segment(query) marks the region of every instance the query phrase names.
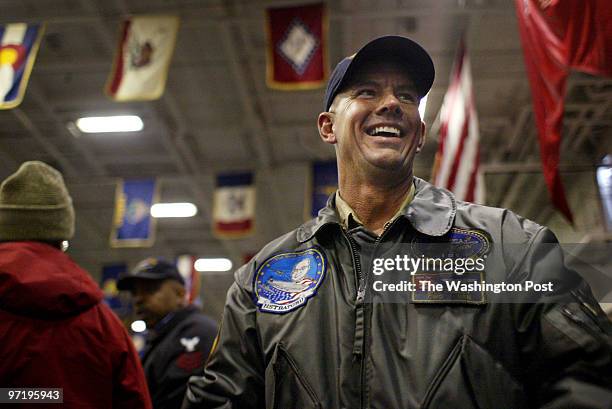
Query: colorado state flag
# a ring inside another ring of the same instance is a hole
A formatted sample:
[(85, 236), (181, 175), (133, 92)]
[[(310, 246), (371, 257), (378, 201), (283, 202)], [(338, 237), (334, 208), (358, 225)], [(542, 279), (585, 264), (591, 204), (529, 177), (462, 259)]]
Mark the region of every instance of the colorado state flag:
[(111, 247), (149, 247), (153, 245), (154, 241), (154, 220), (150, 213), (150, 208), (157, 198), (157, 185), (155, 180), (133, 180), (120, 182), (117, 189), (114, 222), (111, 237)]
[(4, 26), (0, 25), (0, 109), (9, 109), (18, 106), (21, 102), (25, 93), (26, 88), (44, 30), (44, 25), (38, 24), (30, 25), (23, 23), (12, 23)]

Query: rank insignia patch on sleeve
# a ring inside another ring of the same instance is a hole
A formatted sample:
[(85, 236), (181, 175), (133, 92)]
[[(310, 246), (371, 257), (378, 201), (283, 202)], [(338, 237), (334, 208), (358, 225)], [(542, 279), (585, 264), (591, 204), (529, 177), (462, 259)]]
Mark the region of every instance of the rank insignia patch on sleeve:
[(317, 248), (311, 248), (304, 251), (279, 254), (268, 259), (259, 268), (255, 277), (254, 286), (256, 301), (261, 312), (285, 313), (293, 310), (305, 304), (309, 298), (314, 296), (325, 275), (326, 263), (324, 255)]

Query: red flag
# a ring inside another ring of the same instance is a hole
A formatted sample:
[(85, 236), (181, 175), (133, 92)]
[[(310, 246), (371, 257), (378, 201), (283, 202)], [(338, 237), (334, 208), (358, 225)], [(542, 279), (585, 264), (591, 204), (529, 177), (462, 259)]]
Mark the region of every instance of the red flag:
[(480, 170), (479, 153), (479, 137), (478, 122), (472, 88), (472, 81), (470, 63), (462, 40), (458, 51), (451, 75), (450, 84), (444, 98), (440, 114), (439, 144), (433, 171), (433, 184), (453, 191), (459, 200), (473, 201), (479, 203), (484, 203), (484, 179)]
[(515, 0), (527, 72), (531, 89), (544, 175), (553, 203), (573, 225), (572, 214), (567, 202), (558, 170), (564, 102), (568, 72), (571, 68), (597, 75), (612, 76), (612, 1), (606, 0)]
[(276, 8), (267, 9), (267, 82), (269, 87), (284, 90), (307, 89), (317, 88), (325, 84), (327, 73), (327, 64), (326, 60), (327, 50), (327, 23), (324, 4), (320, 3), (304, 6)]

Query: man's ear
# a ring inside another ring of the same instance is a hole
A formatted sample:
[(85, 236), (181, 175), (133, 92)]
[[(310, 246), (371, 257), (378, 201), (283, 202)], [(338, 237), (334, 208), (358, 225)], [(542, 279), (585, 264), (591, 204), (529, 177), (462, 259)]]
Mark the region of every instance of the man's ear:
[(416, 151), (417, 153), (420, 152), (425, 143), (426, 139), (426, 125), (422, 120), (421, 122), (421, 126), (419, 138), (419, 142), (417, 146)]
[(334, 130), (334, 113), (330, 112), (323, 112), (319, 114), (318, 121), (318, 128), (321, 139), (325, 142), (331, 144), (336, 144), (337, 141)]

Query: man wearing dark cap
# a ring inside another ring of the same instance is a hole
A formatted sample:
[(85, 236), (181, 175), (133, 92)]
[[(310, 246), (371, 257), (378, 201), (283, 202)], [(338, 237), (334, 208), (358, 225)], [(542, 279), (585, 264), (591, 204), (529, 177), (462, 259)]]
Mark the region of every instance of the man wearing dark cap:
[[(42, 162), (26, 162), (0, 185), (0, 387), (5, 388), (63, 388), (63, 408), (152, 408), (143, 371), (129, 335), (117, 317), (102, 301), (103, 295), (96, 283), (62, 251), (64, 241), (71, 239), (74, 233), (75, 216), (71, 198), (60, 173)], [(22, 403), (15, 407), (27, 407)]]
[[(600, 408), (612, 405), (612, 329), (582, 278), (564, 266), (562, 254), (551, 231), (509, 211), (457, 201), (452, 193), (435, 187), (413, 175), (413, 160), (424, 144), (425, 127), (418, 112), (419, 101), (429, 91), (434, 79), (433, 61), (420, 45), (404, 37), (390, 36), (375, 39), (337, 65), (327, 85), (324, 110), (317, 119), (321, 139), (335, 147), (340, 185), (316, 218), (265, 246), (250, 262), (238, 270), (227, 296), (221, 330), (202, 377), (191, 378), (183, 408), (303, 408), (392, 409), (425, 408)], [(519, 291), (534, 284), (539, 291)]]
[(217, 330), (216, 322), (201, 313), (195, 306), (186, 306), (184, 280), (174, 264), (164, 259), (148, 258), (139, 263), (133, 271), (120, 277), (118, 281), (118, 289), (131, 291), (137, 315), (146, 322), (148, 330), (146, 345), (141, 357), (153, 403), (154, 409), (171, 409), (180, 408), (186, 388), (187, 381), (190, 376), (201, 372), (205, 361), (211, 349)]

